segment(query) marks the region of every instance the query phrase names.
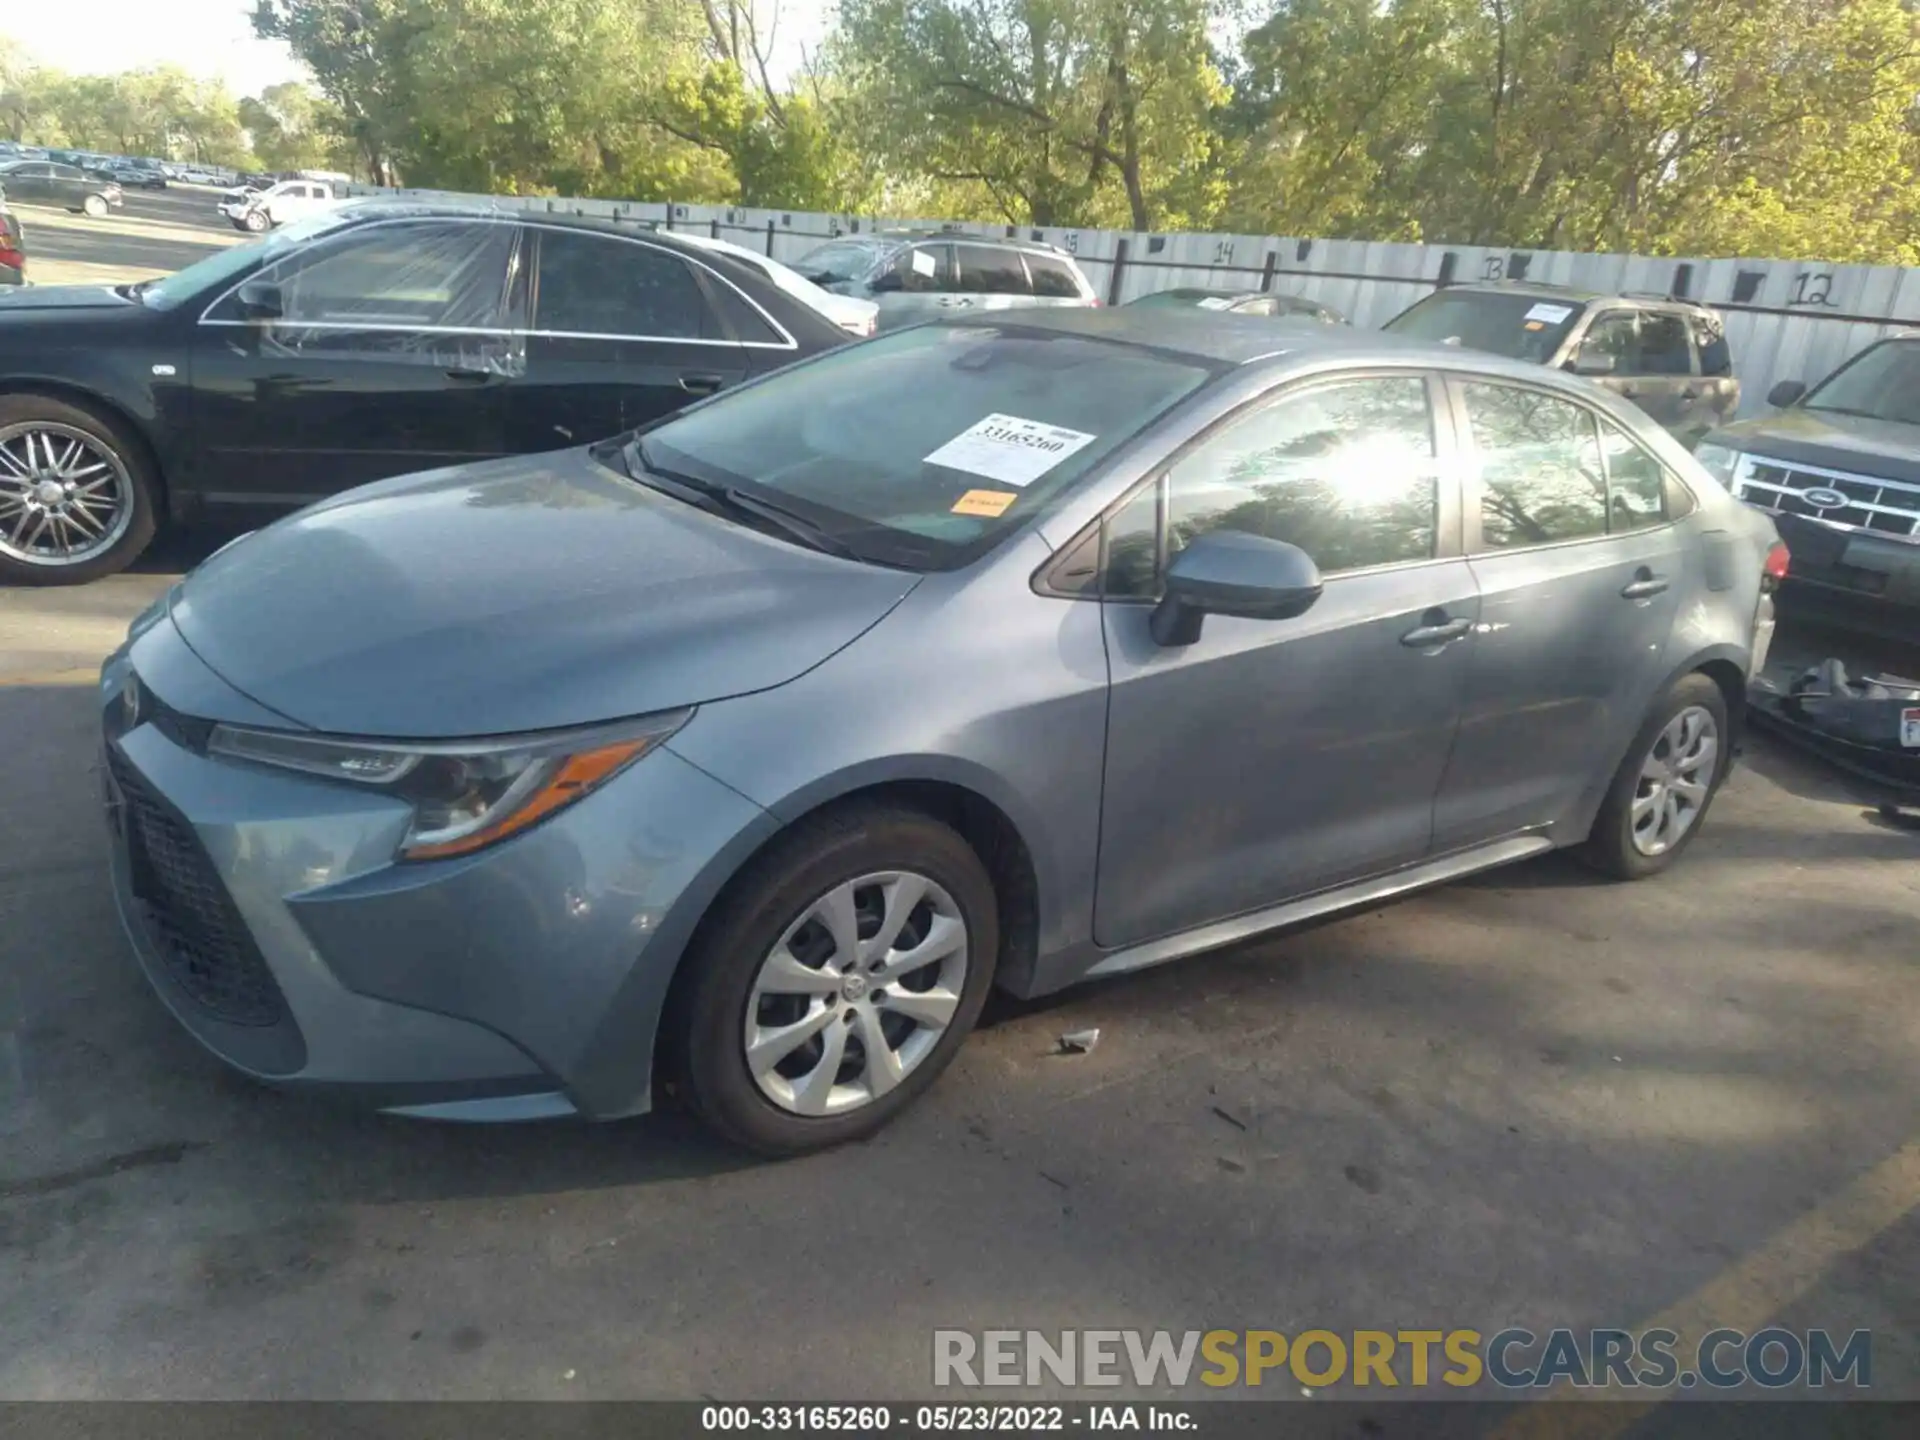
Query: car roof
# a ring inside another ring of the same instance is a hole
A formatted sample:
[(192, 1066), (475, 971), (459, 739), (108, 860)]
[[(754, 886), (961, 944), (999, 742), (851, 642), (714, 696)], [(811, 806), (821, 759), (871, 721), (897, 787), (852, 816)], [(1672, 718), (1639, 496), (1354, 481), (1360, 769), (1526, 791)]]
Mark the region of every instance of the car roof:
[(1350, 364), (1426, 365), (1508, 376), (1533, 383), (1554, 375), (1537, 364), (1378, 331), (1204, 310), (1124, 306), (1108, 308), (1037, 308), (933, 321), (944, 326), (995, 325), (1035, 332), (1069, 334), (1189, 356), (1215, 366), (1238, 367), (1268, 363), (1326, 360)]
[(1559, 299), (1582, 304), (1598, 302), (1621, 302), (1632, 305), (1661, 306), (1707, 311), (1709, 305), (1682, 297), (1630, 291), (1600, 291), (1546, 282), (1502, 280), (1457, 283), (1446, 286), (1444, 292), (1436, 289), (1435, 294), (1465, 292), (1509, 294), (1540, 299)]
[[(402, 218), (486, 219), (579, 230), (627, 238), (644, 238), (669, 248), (710, 259), (717, 257), (742, 265), (760, 257), (728, 253), (745, 249), (726, 242), (710, 243), (704, 237), (682, 236), (670, 229), (562, 212), (535, 211), (508, 204), (428, 198), (382, 196), (351, 198), (337, 210), (353, 224)], [(320, 180), (279, 183), (328, 183)]]
[[(908, 243), (932, 241), (961, 242), (1000, 248), (1008, 248), (1054, 256), (1068, 256), (1068, 251), (1049, 242), (1026, 239), (1015, 236), (987, 236), (941, 229), (890, 229), (873, 232), (874, 239), (896, 243)], [(861, 236), (844, 236), (839, 239), (861, 239)]]

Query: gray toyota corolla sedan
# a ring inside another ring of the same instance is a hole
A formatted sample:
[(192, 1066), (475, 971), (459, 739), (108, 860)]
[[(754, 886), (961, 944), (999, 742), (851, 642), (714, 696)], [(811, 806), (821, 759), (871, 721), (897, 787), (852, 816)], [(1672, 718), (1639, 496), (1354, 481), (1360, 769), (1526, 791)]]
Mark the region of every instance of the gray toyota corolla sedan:
[(101, 678), (118, 901), (146, 973), (178, 1019), (220, 1057), (262, 1080), (343, 1091), (403, 1113), (479, 1119), (637, 1113), (671, 1090), (725, 1134), (767, 1153), (794, 1153), (868, 1133), (913, 1100), (951, 1059), (994, 984), (1026, 996), (1183, 957), (1266, 930), (1565, 846), (1623, 879), (1663, 870), (1696, 833), (1734, 752), (1743, 686), (1772, 633), (1768, 577), (1785, 569), (1771, 521), (1737, 502), (1640, 413), (1580, 380), (1493, 357), (1351, 331), (1166, 312), (1050, 310), (918, 327), (830, 353), (701, 404), (620, 443), (392, 479), (324, 502), (223, 549), (139, 620)]

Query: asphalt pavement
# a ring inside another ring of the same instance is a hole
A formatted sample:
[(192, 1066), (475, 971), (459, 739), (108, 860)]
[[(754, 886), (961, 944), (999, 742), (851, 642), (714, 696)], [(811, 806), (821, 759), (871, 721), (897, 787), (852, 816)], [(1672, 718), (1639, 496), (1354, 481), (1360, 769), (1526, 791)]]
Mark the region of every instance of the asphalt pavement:
[(164, 191), (128, 190), (122, 207), (99, 219), (52, 207), (11, 202), (27, 233), (28, 279), (34, 284), (117, 283), (148, 278), (176, 270), (246, 237), (216, 212), (221, 191), (200, 187), (173, 186)]
[[(1791, 1327), (1873, 1331), (1873, 1393), (1920, 1399), (1920, 836), (1888, 824), (1815, 763), (1756, 740), (1684, 862), (1661, 879), (1622, 888), (1553, 856), (1323, 925), (1030, 1004), (999, 1003), (927, 1100), (872, 1142), (783, 1165), (757, 1162), (710, 1141), (682, 1117), (485, 1129), (408, 1122), (258, 1088), (224, 1071), (167, 1017), (134, 968), (108, 897), (93, 672), (134, 614), (225, 535), (200, 531), (167, 539), (135, 572), (84, 588), (0, 594), (0, 1398), (867, 1398), (929, 1395), (933, 1329), (1471, 1329)], [(1914, 649), (1788, 619), (1776, 652), (1784, 665), (1838, 650), (1855, 663), (1920, 672)], [(129, 197), (130, 239), (184, 245), (174, 231), (224, 239), (172, 194)], [(39, 227), (92, 267), (157, 257), (81, 225)], [(1422, 1433), (1387, 1398), (1359, 1425), (1365, 1434)], [(1061, 1033), (1095, 1027), (1092, 1053), (1059, 1054)], [(1254, 1393), (1311, 1404), (1291, 1383)]]

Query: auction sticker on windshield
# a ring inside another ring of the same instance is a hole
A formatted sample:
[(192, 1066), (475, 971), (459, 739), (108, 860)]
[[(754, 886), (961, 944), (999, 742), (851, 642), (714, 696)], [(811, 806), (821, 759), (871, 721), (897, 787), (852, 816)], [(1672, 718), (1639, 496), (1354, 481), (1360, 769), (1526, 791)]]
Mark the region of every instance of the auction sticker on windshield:
[(1571, 307), (1544, 303), (1533, 305), (1524, 318), (1528, 321), (1539, 321), (1549, 324), (1557, 324), (1566, 320), (1573, 312)]
[(1097, 436), (1001, 413), (992, 413), (924, 457), (926, 463), (975, 474), (1017, 487), (1029, 484), (1062, 461), (1094, 441)]
[(1902, 710), (1901, 729), (1901, 745), (1910, 748), (1920, 748), (1920, 707), (1909, 707)]

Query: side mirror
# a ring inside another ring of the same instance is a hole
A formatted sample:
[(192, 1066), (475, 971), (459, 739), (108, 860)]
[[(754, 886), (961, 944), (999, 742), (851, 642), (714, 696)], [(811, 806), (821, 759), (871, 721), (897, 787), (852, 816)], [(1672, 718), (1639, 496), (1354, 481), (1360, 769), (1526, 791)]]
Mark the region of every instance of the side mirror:
[(1616, 369), (1616, 360), (1613, 355), (1601, 352), (1590, 353), (1582, 351), (1569, 362), (1567, 368), (1578, 374), (1592, 377), (1613, 375)]
[(237, 307), (243, 319), (248, 321), (261, 322), (281, 319), (284, 314), (283, 297), (279, 286), (271, 282), (255, 280), (241, 285), (235, 296)]
[(1292, 544), (1237, 531), (1221, 530), (1201, 535), (1176, 555), (1167, 567), (1164, 596), (1151, 614), (1151, 637), (1162, 646), (1190, 645), (1199, 638), (1203, 617), (1210, 613), (1254, 619), (1276, 620), (1296, 617), (1311, 608), (1323, 591), (1323, 580), (1312, 557)]
[(1767, 398), (1769, 405), (1776, 408), (1786, 408), (1795, 404), (1807, 393), (1808, 387), (1802, 380), (1782, 380), (1774, 385), (1769, 392)]

